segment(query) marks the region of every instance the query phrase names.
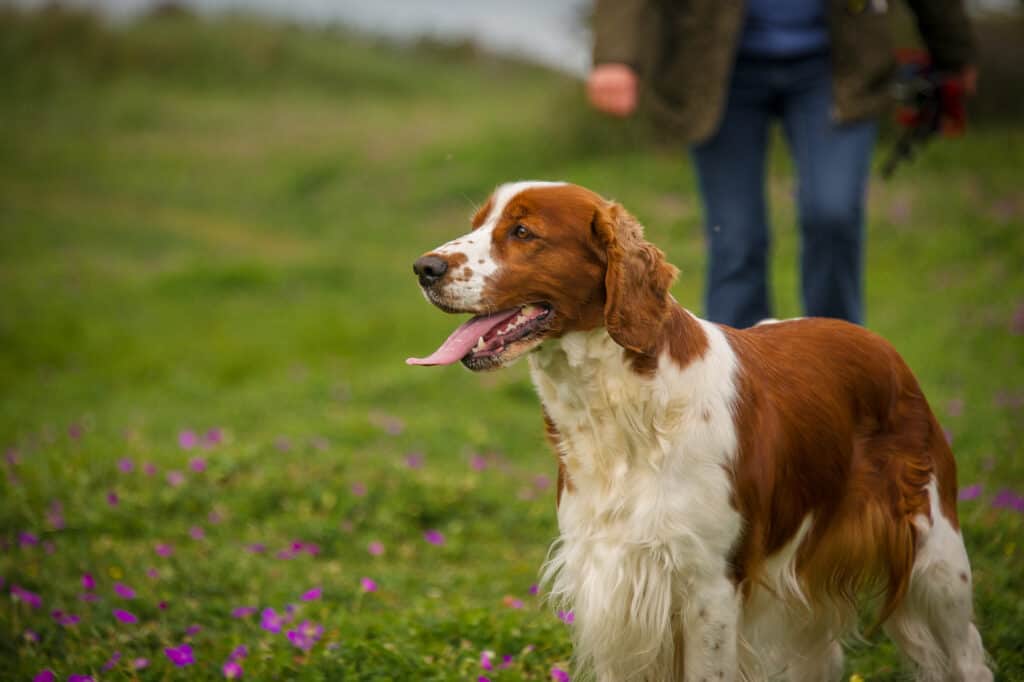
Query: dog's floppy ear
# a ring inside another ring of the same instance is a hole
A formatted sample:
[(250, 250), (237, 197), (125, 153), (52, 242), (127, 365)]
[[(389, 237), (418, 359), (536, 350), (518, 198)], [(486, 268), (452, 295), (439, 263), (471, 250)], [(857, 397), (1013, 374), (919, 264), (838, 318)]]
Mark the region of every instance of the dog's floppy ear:
[(605, 280), (606, 299), (604, 311), (605, 325), (610, 336), (622, 347), (643, 354), (657, 353), (660, 332), (669, 308), (669, 289), (679, 270), (667, 262), (663, 252), (643, 239), (643, 226), (618, 203), (610, 203), (597, 209), (591, 226), (599, 247), (604, 250), (607, 260)]

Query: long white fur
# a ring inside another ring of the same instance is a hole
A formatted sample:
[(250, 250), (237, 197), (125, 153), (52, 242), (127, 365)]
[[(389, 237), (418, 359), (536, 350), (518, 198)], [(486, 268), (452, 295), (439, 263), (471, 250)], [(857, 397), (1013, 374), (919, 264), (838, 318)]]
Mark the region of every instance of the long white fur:
[(561, 535), (544, 570), (553, 597), (575, 611), (575, 653), (580, 667), (593, 670), (599, 680), (677, 680), (682, 658), (674, 648), (674, 637), (684, 632), (687, 679), (735, 679), (739, 598), (727, 575), (726, 559), (741, 530), (741, 518), (732, 505), (728, 468), (738, 445), (731, 411), (735, 395), (736, 358), (722, 332), (712, 324), (701, 322), (710, 344), (703, 358), (682, 369), (665, 355), (652, 378), (632, 372), (620, 348), (603, 329), (573, 333), (546, 343), (530, 357), (531, 375), (547, 412), (559, 430), (561, 454), (574, 490), (563, 496), (558, 514)]

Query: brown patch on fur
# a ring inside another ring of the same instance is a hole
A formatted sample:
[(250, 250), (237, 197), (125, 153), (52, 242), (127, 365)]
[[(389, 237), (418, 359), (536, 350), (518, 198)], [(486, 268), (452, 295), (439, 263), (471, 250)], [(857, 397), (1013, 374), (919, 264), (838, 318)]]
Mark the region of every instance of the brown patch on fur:
[(560, 446), (560, 435), (557, 428), (546, 411), (542, 409), (545, 426), (545, 436), (554, 451), (558, 465), (556, 493), (556, 508), (560, 505), (560, 501), (563, 493), (563, 489), (567, 489), (571, 494), (574, 490), (573, 484), (569, 476), (562, 458)]
[(478, 209), (473, 216), (471, 222), (474, 229), (478, 228), (485, 222), (493, 207), (493, 194), (483, 206)]
[(740, 442), (734, 472), (734, 502), (748, 524), (732, 559), (734, 575), (746, 594), (759, 580), (764, 561), (794, 538), (807, 514), (813, 514), (813, 524), (796, 554), (797, 571), (811, 599), (831, 599), (853, 605), (861, 592), (873, 590), (885, 594), (878, 622), (889, 616), (906, 592), (915, 556), (916, 534), (913, 517), (929, 514), (928, 483), (935, 474), (943, 500), (955, 492), (955, 463), (914, 376), (893, 348), (884, 340), (863, 328), (836, 320), (810, 319), (738, 330), (723, 327), (741, 363), (735, 419)]

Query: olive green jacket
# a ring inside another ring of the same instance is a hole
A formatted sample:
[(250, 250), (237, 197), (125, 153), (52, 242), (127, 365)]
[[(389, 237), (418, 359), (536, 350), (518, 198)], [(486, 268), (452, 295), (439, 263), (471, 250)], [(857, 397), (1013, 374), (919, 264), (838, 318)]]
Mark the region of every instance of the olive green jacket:
[[(596, 0), (594, 23), (594, 63), (623, 63), (632, 66), (640, 76), (642, 102), (662, 128), (690, 142), (699, 142), (715, 133), (722, 115), (726, 91), (745, 16), (744, 0)], [(895, 66), (887, 0), (827, 0), (833, 79), (833, 110), (836, 121), (845, 122), (877, 116), (888, 103), (889, 82)], [(937, 68), (958, 70), (974, 60), (974, 42), (962, 0), (907, 0), (916, 18), (918, 28)]]

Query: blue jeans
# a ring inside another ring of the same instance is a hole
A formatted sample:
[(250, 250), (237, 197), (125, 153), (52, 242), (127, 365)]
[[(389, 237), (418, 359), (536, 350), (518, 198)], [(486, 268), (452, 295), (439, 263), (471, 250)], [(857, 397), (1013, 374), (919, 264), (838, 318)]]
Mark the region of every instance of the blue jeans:
[(864, 204), (871, 153), (877, 133), (877, 121), (871, 120), (841, 125), (832, 120), (831, 68), (828, 54), (788, 59), (739, 57), (733, 72), (722, 122), (715, 136), (692, 148), (704, 207), (709, 254), (704, 313), (710, 320), (744, 328), (772, 315), (768, 288), (770, 235), (767, 220), (765, 171), (770, 122), (780, 119), (796, 165), (802, 296), (805, 315), (842, 318), (859, 324), (863, 322), (863, 290)]

